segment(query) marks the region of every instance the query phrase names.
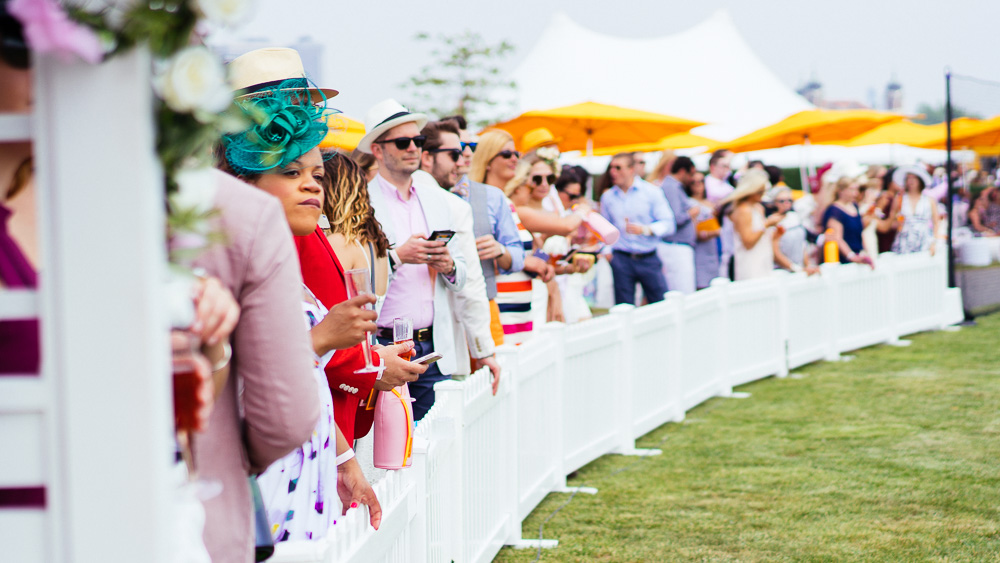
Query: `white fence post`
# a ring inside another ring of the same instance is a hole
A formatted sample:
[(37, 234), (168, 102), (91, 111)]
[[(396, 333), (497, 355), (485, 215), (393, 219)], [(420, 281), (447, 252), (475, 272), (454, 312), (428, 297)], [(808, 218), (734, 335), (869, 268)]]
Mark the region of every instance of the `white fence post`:
[(840, 290), (837, 281), (840, 265), (839, 263), (833, 262), (820, 265), (822, 280), (828, 287), (828, 300), (824, 307), (828, 346), (824, 360), (829, 361), (840, 361), (839, 349), (840, 317), (841, 313), (839, 305)]
[(636, 449), (633, 434), (633, 418), (636, 414), (632, 404), (636, 365), (633, 359), (636, 352), (634, 345), (633, 322), (634, 305), (622, 304), (614, 306), (610, 311), (610, 315), (617, 320), (621, 345), (619, 356), (616, 360), (617, 373), (611, 386), (615, 394), (614, 408), (617, 412), (616, 420), (618, 435), (618, 444), (613, 453), (624, 455), (636, 455), (640, 456), (659, 455), (663, 451), (656, 449)]
[(729, 322), (729, 300), (728, 289), (733, 282), (725, 278), (715, 278), (710, 283), (710, 287), (715, 289), (720, 295), (720, 300), (722, 315), (722, 319), (720, 336), (716, 349), (723, 372), (720, 383), (715, 392), (716, 397), (734, 397), (731, 384), (732, 368), (729, 350), (730, 329)]
[(789, 308), (788, 285), (791, 277), (790, 273), (784, 270), (776, 270), (773, 274), (776, 278), (779, 285), (778, 293), (779, 303), (779, 307), (777, 312), (779, 321), (779, 340), (780, 346), (778, 352), (782, 358), (780, 371), (775, 376), (781, 378), (787, 377), (789, 373), (788, 343), (789, 341)]
[[(169, 521), (171, 492), (172, 430), (169, 328), (163, 285), (166, 276), (164, 194), (155, 150), (150, 85), (150, 57), (145, 49), (139, 48), (102, 64), (64, 63), (46, 54), (35, 57), (35, 160), (39, 202), (45, 202), (38, 219), (43, 261), (41, 284), (43, 378), (51, 385), (47, 394), (54, 411), (48, 433), (48, 504), (53, 516), (46, 525), (56, 561), (85, 561), (112, 554), (119, 561), (165, 562), (173, 550)], [(94, 486), (113, 467), (126, 469), (117, 473), (112, 486)]]
[(667, 357), (669, 362), (677, 368), (668, 371), (668, 390), (673, 406), (670, 420), (674, 422), (681, 422), (685, 419), (686, 413), (683, 405), (684, 401), (683, 394), (682, 376), (683, 366), (685, 365), (683, 356), (685, 352), (681, 337), (684, 331), (685, 315), (685, 310), (684, 306), (685, 294), (679, 291), (668, 291), (665, 295), (666, 302), (672, 306), (677, 316), (677, 337), (663, 344), (667, 347)]

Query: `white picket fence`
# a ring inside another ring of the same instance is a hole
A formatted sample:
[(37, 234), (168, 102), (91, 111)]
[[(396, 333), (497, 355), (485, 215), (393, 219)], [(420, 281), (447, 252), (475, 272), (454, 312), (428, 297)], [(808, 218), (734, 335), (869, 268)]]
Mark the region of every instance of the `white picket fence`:
[(941, 255), (881, 256), (877, 270), (855, 265), (826, 265), (821, 276), (778, 273), (769, 279), (735, 283), (717, 279), (710, 288), (687, 296), (672, 291), (663, 302), (642, 307), (616, 306), (609, 315), (573, 325), (547, 324), (522, 347), (502, 347), (499, 353), (504, 372), (499, 394), (491, 396), (488, 371), (480, 371), (464, 381), (446, 381), (435, 386), (438, 401), (418, 427), (413, 468), (390, 472), (374, 486), (384, 512), (380, 531), (370, 529), (364, 510), (356, 510), (335, 525), (325, 540), (279, 544), (273, 561), (280, 563), (363, 562), (475, 562), (492, 560), (503, 545), (530, 546), (538, 543), (521, 538), (521, 523), (549, 492), (566, 491), (566, 475), (603, 455), (653, 453), (635, 449), (635, 439), (666, 422), (683, 420), (686, 411), (714, 396), (730, 395), (733, 387), (769, 376), (786, 376), (788, 370), (820, 359), (835, 359), (843, 352), (880, 343), (901, 344), (899, 336), (955, 324), (963, 320), (960, 293), (946, 287), (946, 263)]

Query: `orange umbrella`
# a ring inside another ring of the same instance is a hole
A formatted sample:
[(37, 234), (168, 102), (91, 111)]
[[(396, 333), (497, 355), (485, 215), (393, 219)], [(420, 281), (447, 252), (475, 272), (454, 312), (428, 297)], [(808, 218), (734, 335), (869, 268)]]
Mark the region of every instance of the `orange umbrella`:
[(608, 147), (593, 151), (594, 156), (606, 156), (626, 152), (652, 152), (670, 149), (681, 149), (717, 145), (718, 141), (688, 132), (684, 132), (666, 136), (653, 143), (645, 143)]
[(527, 112), (509, 121), (497, 124), (492, 127), (507, 131), (516, 139), (520, 139), (531, 130), (545, 127), (559, 141), (557, 145), (561, 151), (581, 150), (655, 141), (672, 134), (687, 131), (705, 123), (672, 116), (592, 102), (584, 103), (552, 109)]
[(711, 148), (724, 148), (736, 152), (744, 152), (807, 144), (840, 144), (886, 123), (903, 119), (902, 115), (872, 110), (839, 110), (815, 109), (798, 112), (776, 123), (731, 141), (719, 143)]

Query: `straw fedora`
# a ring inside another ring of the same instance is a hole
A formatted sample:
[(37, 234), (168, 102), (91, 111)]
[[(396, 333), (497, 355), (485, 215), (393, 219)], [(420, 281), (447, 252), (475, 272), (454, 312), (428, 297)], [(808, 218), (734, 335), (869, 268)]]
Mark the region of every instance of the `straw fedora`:
[(372, 153), (371, 146), (373, 141), (385, 132), (401, 124), (412, 122), (416, 123), (418, 129), (422, 129), (428, 121), (428, 117), (421, 113), (412, 113), (405, 107), (395, 100), (387, 99), (378, 103), (367, 112), (364, 120), (366, 133), (357, 145), (357, 150), (368, 154)]
[(295, 90), (309, 90), (313, 103), (318, 103), (338, 95), (338, 90), (308, 87), (306, 73), (299, 53), (293, 49), (270, 47), (250, 51), (232, 60), (228, 66), (230, 82), (238, 98), (252, 95), (260, 91), (280, 84), (285, 81), (301, 79), (304, 86)]
[(521, 152), (525, 154), (543, 146), (559, 143), (563, 139), (554, 137), (550, 130), (544, 127), (531, 129), (523, 135), (521, 141)]
[(735, 203), (756, 193), (765, 192), (770, 188), (769, 178), (766, 172), (758, 169), (752, 169), (745, 172), (740, 178), (734, 191), (724, 198), (719, 203), (720, 206), (729, 203)]
[(893, 182), (901, 188), (905, 190), (905, 179), (908, 174), (913, 174), (920, 178), (923, 183), (923, 188), (925, 189), (931, 186), (931, 177), (922, 166), (901, 166), (894, 171), (892, 178)]

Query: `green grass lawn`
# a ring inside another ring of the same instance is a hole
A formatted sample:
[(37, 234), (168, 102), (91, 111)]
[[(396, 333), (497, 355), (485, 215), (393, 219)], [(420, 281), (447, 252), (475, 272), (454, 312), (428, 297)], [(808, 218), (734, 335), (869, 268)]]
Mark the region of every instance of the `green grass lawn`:
[[(643, 458), (605, 456), (581, 469), (568, 485), (598, 487), (597, 496), (579, 494), (545, 525), (544, 537), (559, 540), (558, 548), (543, 551), (541, 561), (1000, 561), (1000, 332), (1000, 314), (978, 319), (980, 325), (951, 333), (941, 332), (912, 335), (909, 348), (881, 346), (854, 352), (854, 361), (810, 364), (785, 379), (768, 379), (738, 388), (753, 395), (747, 399), (713, 399), (689, 412), (684, 423), (664, 425), (638, 440), (638, 447), (662, 447), (662, 456)], [(550, 494), (523, 524), (523, 536), (537, 538), (540, 523), (569, 498), (566, 494)], [(536, 551), (503, 548), (496, 561), (532, 561)]]

